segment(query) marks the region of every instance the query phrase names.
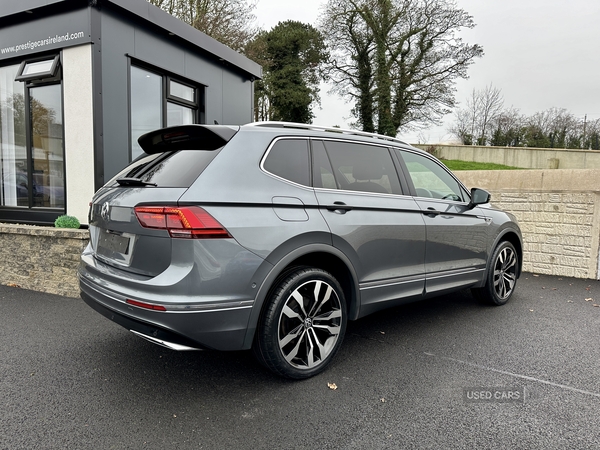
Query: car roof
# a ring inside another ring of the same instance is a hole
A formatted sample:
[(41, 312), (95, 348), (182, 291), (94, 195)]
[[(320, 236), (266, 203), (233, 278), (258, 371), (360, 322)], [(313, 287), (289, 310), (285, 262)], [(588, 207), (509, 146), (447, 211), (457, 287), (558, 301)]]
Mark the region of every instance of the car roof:
[(241, 126), (196, 124), (173, 126), (152, 131), (139, 137), (138, 142), (145, 153), (151, 154), (177, 150), (191, 150), (201, 148), (205, 150), (215, 150), (225, 145), (240, 131), (271, 133), (273, 137), (286, 136), (298, 136), (325, 139), (350, 139), (356, 142), (384, 145), (391, 145), (399, 147), (409, 148), (422, 152), (420, 149), (416, 149), (400, 139), (375, 133), (332, 127), (326, 127), (308, 124), (269, 121), (267, 122), (254, 122)]
[(407, 143), (397, 138), (379, 134), (355, 130), (345, 129), (334, 127), (325, 127), (316, 125), (276, 121), (267, 121), (263, 122), (254, 122), (243, 126), (242, 128), (270, 128), (279, 133), (284, 129), (288, 132), (292, 130), (300, 132), (297, 134), (317, 137), (315, 136), (330, 138), (354, 137), (361, 141), (372, 142), (376, 140), (397, 144), (404, 146), (411, 146)]

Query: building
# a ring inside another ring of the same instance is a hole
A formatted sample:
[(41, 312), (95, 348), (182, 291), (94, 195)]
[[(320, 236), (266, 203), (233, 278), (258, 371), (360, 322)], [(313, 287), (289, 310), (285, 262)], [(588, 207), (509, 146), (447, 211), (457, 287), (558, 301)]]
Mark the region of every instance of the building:
[(126, 165), (142, 153), (136, 138), (145, 132), (164, 126), (192, 123), (242, 124), (252, 121), (253, 97), (253, 81), (262, 75), (261, 67), (245, 57), (143, 0), (1, 0), (0, 8), (0, 221), (50, 225), (61, 214), (75, 215), (83, 224), (87, 223), (88, 204), (94, 192)]

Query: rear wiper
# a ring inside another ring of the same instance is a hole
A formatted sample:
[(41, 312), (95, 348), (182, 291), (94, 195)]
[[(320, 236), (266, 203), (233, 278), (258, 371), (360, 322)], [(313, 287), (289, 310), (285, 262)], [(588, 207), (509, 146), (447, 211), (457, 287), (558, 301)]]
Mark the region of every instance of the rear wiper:
[(156, 183), (148, 182), (144, 181), (139, 178), (131, 177), (122, 177), (124, 178), (119, 178), (116, 180), (119, 185), (124, 186), (155, 186), (156, 188), (157, 184)]

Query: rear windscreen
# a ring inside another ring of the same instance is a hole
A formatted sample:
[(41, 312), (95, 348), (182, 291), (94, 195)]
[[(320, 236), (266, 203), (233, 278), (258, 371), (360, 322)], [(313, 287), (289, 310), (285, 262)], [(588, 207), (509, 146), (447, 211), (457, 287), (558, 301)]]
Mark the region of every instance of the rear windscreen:
[(182, 187), (187, 188), (192, 184), (219, 152), (219, 150), (214, 151), (192, 150), (182, 150), (174, 152), (169, 152), (143, 156), (133, 162), (107, 183), (107, 187), (115, 184), (117, 179), (122, 178), (137, 178), (147, 183), (151, 183), (155, 184), (159, 187)]

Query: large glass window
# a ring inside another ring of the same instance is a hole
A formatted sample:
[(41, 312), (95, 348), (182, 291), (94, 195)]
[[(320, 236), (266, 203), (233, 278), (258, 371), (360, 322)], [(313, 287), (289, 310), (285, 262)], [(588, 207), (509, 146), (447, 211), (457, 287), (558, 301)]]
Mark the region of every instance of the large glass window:
[(169, 76), (162, 74), (158, 71), (153, 71), (132, 65), (130, 73), (131, 154), (132, 160), (144, 153), (136, 140), (143, 134), (162, 127), (198, 123), (203, 123), (203, 91), (198, 87), (180, 80), (176, 80)]
[(162, 126), (162, 77), (151, 72), (131, 66), (131, 118), (132, 160), (144, 153), (137, 141), (139, 136)]
[[(19, 74), (19, 65), (0, 67), (0, 207), (44, 208), (64, 209), (65, 205), (62, 88), (60, 82), (60, 73), (56, 69), (50, 81), (45, 70), (39, 80), (29, 76), (26, 82), (14, 81), (21, 78)], [(58, 57), (54, 56), (47, 60), (54, 65), (57, 65)], [(46, 59), (32, 64), (46, 64)], [(26, 60), (20, 67), (28, 67)]]

